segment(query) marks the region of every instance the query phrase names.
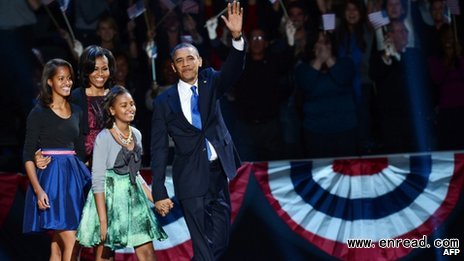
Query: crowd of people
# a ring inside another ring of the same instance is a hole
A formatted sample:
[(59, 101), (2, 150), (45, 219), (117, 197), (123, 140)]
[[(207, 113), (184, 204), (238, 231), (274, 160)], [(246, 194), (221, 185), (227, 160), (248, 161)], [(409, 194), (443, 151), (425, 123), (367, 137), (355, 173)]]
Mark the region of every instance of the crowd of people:
[[(458, 150), (464, 148), (464, 140), (459, 136), (464, 127), (457, 118), (464, 109), (463, 87), (462, 18), (452, 13), (443, 0), (323, 1), (279, 1), (249, 0), (241, 4), (245, 8), (243, 34), (248, 45), (244, 72), (238, 82), (221, 101), (222, 113), (242, 160), (251, 161), (304, 158), (334, 157), (439, 150)], [(138, 106), (137, 116), (132, 123), (141, 130), (144, 137), (143, 165), (148, 167), (150, 160), (150, 122), (153, 98), (176, 84), (177, 78), (171, 67), (170, 50), (179, 43), (186, 42), (193, 44), (199, 51), (204, 67), (220, 68), (230, 47), (230, 33), (219, 17), (225, 6), (222, 1), (146, 1), (144, 12), (129, 19), (128, 10), (132, 1), (53, 1), (61, 4), (64, 16), (58, 17), (51, 4), (43, 5), (38, 1), (30, 0), (1, 5), (4, 17), (16, 10), (24, 15), (0, 22), (1, 33), (7, 41), (3, 43), (2, 79), (6, 82), (1, 101), (8, 109), (2, 134), (2, 163), (14, 169), (14, 162), (23, 143), (25, 117), (33, 106), (43, 65), (50, 59), (59, 57), (70, 62), (75, 67), (88, 72), (77, 76), (80, 80), (78, 87), (85, 89), (87, 84), (84, 80), (93, 68), (84, 69), (87, 54), (82, 51), (92, 44), (110, 52), (115, 60), (110, 62), (109, 74), (104, 75), (102, 80), (109, 79), (107, 85), (116, 84), (127, 87)], [(91, 93), (86, 96), (75, 95), (79, 103), (93, 103), (102, 98), (103, 94)], [(380, 11), (387, 21), (379, 27), (372, 16)], [(102, 127), (90, 124), (87, 132), (95, 136)], [(99, 117), (97, 112), (89, 111), (89, 117)], [(93, 146), (87, 142), (87, 156)]]

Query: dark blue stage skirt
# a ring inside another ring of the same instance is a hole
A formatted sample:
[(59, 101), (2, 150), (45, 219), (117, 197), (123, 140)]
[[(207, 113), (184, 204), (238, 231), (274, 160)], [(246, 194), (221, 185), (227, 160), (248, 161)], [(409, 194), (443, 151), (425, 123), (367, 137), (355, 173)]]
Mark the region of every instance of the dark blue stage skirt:
[(91, 183), (91, 176), (89, 170), (82, 161), (78, 159), (73, 150), (53, 149), (43, 149), (43, 154), (52, 157), (50, 164), (43, 170), (37, 169), (37, 176), (40, 184), (48, 196), (49, 200), (50, 208), (43, 210), (38, 209), (37, 198), (31, 185), (28, 187), (25, 200), (25, 207), (23, 225), (23, 233), (42, 232), (49, 230), (76, 230), (80, 221), (83, 208)]

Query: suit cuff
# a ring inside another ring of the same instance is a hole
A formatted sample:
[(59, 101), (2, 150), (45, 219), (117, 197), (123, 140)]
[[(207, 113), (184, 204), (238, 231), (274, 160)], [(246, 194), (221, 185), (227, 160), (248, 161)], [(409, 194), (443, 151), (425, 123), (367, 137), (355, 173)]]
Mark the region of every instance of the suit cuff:
[(237, 40), (232, 40), (232, 46), (239, 51), (243, 51), (244, 49), (244, 45), (245, 45), (243, 37), (241, 37), (240, 40), (236, 41)]

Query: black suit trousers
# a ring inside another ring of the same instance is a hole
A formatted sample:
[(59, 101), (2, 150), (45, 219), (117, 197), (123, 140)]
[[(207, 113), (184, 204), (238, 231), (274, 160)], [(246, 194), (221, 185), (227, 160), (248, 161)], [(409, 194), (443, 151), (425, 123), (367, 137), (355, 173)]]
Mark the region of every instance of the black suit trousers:
[(189, 198), (180, 201), (192, 241), (194, 255), (193, 260), (198, 261), (203, 261), (218, 260), (220, 256), (224, 253), (228, 245), (230, 229), (230, 218), (231, 212), (229, 191), (227, 178), (218, 159), (210, 164), (210, 182), (208, 191), (204, 196)]

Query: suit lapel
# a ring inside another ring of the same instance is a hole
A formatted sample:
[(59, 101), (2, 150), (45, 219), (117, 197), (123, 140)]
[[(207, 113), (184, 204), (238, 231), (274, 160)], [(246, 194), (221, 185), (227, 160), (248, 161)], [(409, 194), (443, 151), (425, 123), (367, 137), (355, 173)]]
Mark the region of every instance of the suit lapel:
[(178, 113), (182, 113), (182, 110), (180, 102), (180, 98), (179, 93), (177, 89), (177, 84), (170, 89), (170, 90), (168, 102), (170, 107), (173, 112)]
[(207, 84), (208, 84), (206, 79), (200, 79), (199, 77), (198, 81), (199, 89), (199, 109), (203, 125), (207, 122), (208, 116), (208, 101), (210, 98), (210, 93), (209, 93)]
[(182, 110), (177, 84), (170, 89), (171, 90), (172, 90), (169, 94), (168, 102), (169, 106), (174, 114), (178, 115), (179, 120), (185, 124), (186, 125), (192, 128), (196, 128), (194, 126), (190, 124), (188, 120), (186, 118)]

